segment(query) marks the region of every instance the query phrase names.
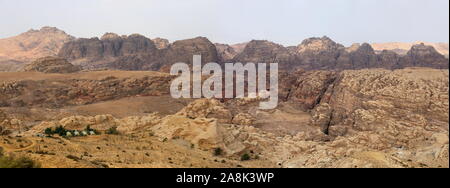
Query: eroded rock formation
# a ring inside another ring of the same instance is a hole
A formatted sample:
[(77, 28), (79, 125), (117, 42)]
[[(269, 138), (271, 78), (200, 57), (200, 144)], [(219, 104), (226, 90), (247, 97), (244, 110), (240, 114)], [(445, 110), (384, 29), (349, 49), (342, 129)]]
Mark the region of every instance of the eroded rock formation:
[(218, 62), (217, 52), (215, 46), (207, 39), (202, 37), (174, 42), (173, 44), (164, 47), (164, 41), (157, 39), (158, 46), (151, 40), (141, 35), (136, 34), (128, 36), (119, 36), (115, 34), (108, 33), (100, 39), (96, 38), (88, 39), (79, 39), (65, 44), (59, 52), (59, 56), (66, 58), (76, 65), (80, 65), (87, 69), (100, 69), (104, 68), (126, 70), (161, 70), (166, 71), (170, 69), (170, 65), (180, 62), (188, 63), (192, 63), (192, 55), (202, 55), (203, 62)]
[(52, 57), (48, 57), (40, 58), (25, 66), (24, 71), (31, 72), (33, 71), (47, 73), (72, 73), (76, 72), (81, 71), (81, 67), (73, 65), (66, 60), (62, 58), (56, 57)]

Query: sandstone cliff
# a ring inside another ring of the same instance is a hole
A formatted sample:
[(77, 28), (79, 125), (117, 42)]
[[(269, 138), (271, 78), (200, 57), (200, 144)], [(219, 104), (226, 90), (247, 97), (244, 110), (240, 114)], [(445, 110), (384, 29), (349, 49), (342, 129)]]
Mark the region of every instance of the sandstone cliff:
[(298, 68), (309, 70), (355, 70), (371, 68), (399, 69), (407, 67), (426, 67), (442, 69), (448, 69), (449, 64), (447, 58), (440, 54), (431, 46), (427, 46), (423, 44), (414, 45), (405, 56), (399, 55), (393, 51), (389, 51), (385, 50), (378, 53), (374, 50), (370, 44), (365, 43), (360, 45), (356, 44), (348, 48), (331, 40), (329, 37), (324, 37), (320, 38), (312, 38), (304, 40), (298, 47), (286, 47), (267, 41), (253, 41), (246, 45), (243, 51), (234, 56), (233, 62), (251, 62), (274, 63), (279, 63), (282, 70), (294, 70)]
[(115, 34), (108, 33), (100, 39), (96, 38), (88, 39), (79, 39), (65, 44), (59, 52), (59, 56), (66, 58), (76, 65), (80, 65), (87, 69), (99, 69), (106, 68), (124, 70), (162, 70), (166, 71), (170, 65), (179, 62), (192, 63), (192, 55), (202, 55), (203, 62), (218, 62), (217, 52), (215, 46), (207, 39), (202, 37), (174, 42), (174, 43), (164, 48), (164, 44), (158, 44), (158, 48), (153, 41), (143, 36), (135, 34), (128, 36), (119, 36)]
[(158, 49), (163, 49), (167, 48), (170, 44), (169, 40), (161, 38), (154, 38), (156, 39), (152, 39), (152, 40), (155, 44)]

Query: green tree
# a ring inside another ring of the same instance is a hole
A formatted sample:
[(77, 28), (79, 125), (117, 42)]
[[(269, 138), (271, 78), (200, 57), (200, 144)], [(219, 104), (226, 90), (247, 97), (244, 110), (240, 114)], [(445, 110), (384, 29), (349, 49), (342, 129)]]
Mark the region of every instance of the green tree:
[(221, 156), (223, 154), (223, 150), (221, 148), (217, 148), (215, 149), (214, 150), (214, 156)]
[(44, 133), (48, 136), (50, 136), (54, 134), (53, 130), (51, 129), (53, 128), (48, 128), (46, 129), (45, 129)]
[(117, 127), (113, 127), (109, 128), (106, 132), (106, 134), (114, 135), (118, 135), (119, 133), (117, 129)]
[(247, 161), (251, 159), (250, 155), (246, 153), (247, 154), (243, 154), (241, 157), (241, 161)]

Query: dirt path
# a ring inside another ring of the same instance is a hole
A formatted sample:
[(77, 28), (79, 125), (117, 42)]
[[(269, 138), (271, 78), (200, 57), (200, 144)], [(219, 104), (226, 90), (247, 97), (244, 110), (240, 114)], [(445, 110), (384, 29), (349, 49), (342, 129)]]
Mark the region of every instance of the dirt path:
[(16, 152), (28, 150), (32, 148), (36, 145), (36, 141), (32, 139), (25, 139), (24, 137), (24, 140), (27, 140), (31, 142), (31, 144), (30, 145), (23, 148), (14, 148), (9, 146), (2, 143), (0, 143), (0, 147), (2, 147), (5, 152)]

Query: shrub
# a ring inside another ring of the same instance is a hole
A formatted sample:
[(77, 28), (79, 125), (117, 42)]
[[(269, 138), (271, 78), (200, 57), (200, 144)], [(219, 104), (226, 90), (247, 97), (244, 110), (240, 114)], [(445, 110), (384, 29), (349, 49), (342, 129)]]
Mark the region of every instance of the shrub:
[(92, 131), (93, 132), (97, 135), (100, 135), (100, 132), (94, 129), (93, 129), (88, 125), (85, 130), (85, 131), (89, 133), (90, 132)]
[(40, 168), (40, 165), (32, 160), (26, 157), (21, 157), (16, 159), (12, 157), (4, 156), (2, 155), (4, 154), (0, 154), (0, 168)]
[(243, 154), (241, 157), (241, 161), (247, 161), (251, 159), (250, 155), (246, 153), (247, 154)]
[(223, 150), (221, 148), (217, 148), (215, 149), (214, 150), (214, 156), (221, 156), (223, 154)]
[(53, 128), (47, 128), (46, 130), (45, 128), (44, 134), (46, 134), (48, 136), (52, 136), (54, 133), (52, 129)]
[(57, 127), (53, 133), (56, 134), (58, 134), (60, 136), (66, 136), (67, 132), (67, 130), (61, 126)]
[(113, 127), (109, 128), (106, 132), (106, 134), (115, 135), (119, 135), (119, 132), (117, 131), (117, 127)]

